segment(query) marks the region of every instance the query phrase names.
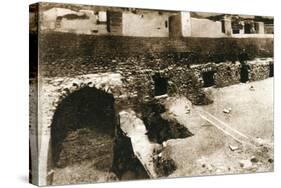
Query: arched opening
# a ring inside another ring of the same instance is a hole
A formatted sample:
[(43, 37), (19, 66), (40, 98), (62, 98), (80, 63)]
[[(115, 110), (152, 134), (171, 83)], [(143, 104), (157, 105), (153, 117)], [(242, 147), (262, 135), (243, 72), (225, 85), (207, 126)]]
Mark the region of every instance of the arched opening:
[[(72, 93), (60, 102), (53, 117), (51, 128), (51, 144), (52, 166), (54, 170), (53, 179), (53, 184), (78, 183), (109, 181), (115, 179), (114, 175), (111, 171), (113, 158), (114, 135), (116, 126), (116, 122), (113, 95), (97, 89), (95, 88), (86, 87)], [(76, 173), (75, 177), (72, 176)]]
[(211, 87), (211, 86), (215, 85), (214, 74), (217, 72), (215, 71), (206, 71), (208, 72), (203, 72), (202, 75), (204, 84), (203, 87)]
[(154, 95), (157, 96), (167, 94), (167, 90), (168, 82), (167, 78), (163, 77), (161, 77), (159, 73), (156, 73), (156, 74), (152, 76), (154, 83), (155, 90), (154, 91)]
[(247, 65), (244, 63), (240, 64), (243, 66), (241, 66), (240, 75), (240, 80), (242, 83), (246, 83), (249, 79), (249, 69), (248, 65)]

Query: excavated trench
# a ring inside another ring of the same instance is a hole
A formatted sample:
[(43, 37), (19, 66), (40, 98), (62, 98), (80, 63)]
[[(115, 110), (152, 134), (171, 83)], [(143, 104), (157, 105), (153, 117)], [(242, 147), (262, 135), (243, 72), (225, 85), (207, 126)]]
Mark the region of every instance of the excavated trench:
[(187, 128), (180, 124), (176, 121), (172, 119), (167, 119), (163, 118), (162, 114), (166, 112), (166, 110), (164, 106), (161, 102), (154, 100), (151, 101), (146, 103), (142, 105), (141, 109), (142, 113), (142, 120), (143, 120), (147, 130), (147, 134), (149, 138), (152, 142), (155, 142), (161, 144), (165, 141), (170, 140), (168, 139), (186, 138), (194, 135), (187, 129)]
[(137, 157), (135, 156), (132, 145), (131, 140), (120, 128), (118, 125), (116, 136), (114, 148), (114, 154), (112, 168), (113, 171), (117, 176), (120, 180), (124, 180), (145, 179), (149, 179), (149, 175), (147, 173), (145, 169)]
[(142, 105), (141, 108), (142, 119), (145, 125), (147, 131), (147, 135), (151, 142), (161, 144), (162, 147), (154, 150), (153, 156), (153, 160), (155, 171), (159, 177), (165, 177), (169, 175), (174, 172), (177, 168), (175, 161), (168, 156), (163, 156), (161, 152), (165, 149), (164, 142), (171, 139), (186, 138), (194, 135), (185, 127), (176, 121), (177, 120), (171, 119), (163, 118), (163, 115), (166, 111), (165, 107), (159, 100), (153, 100)]
[[(51, 127), (51, 162), (48, 169), (53, 169), (52, 180), (52, 184), (79, 183), (110, 181), (121, 180), (144, 179), (150, 178), (149, 174), (134, 152), (131, 140), (120, 128), (120, 122), (118, 116), (115, 111), (115, 104), (113, 95), (97, 89), (86, 87), (71, 94), (61, 101), (54, 115)], [(140, 113), (147, 132), (147, 136), (152, 143), (161, 144), (169, 139), (184, 138), (194, 135), (188, 129), (174, 120), (164, 119), (161, 115), (166, 111), (164, 106), (158, 101), (155, 100), (141, 104)], [(175, 162), (167, 158), (160, 157), (161, 148), (152, 153), (154, 156), (153, 161), (158, 176), (167, 176), (173, 172), (176, 168)]]

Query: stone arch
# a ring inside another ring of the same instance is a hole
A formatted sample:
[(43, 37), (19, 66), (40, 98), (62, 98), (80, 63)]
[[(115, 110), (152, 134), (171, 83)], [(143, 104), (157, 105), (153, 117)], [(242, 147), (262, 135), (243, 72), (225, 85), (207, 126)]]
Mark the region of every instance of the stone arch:
[(38, 162), (39, 172), (38, 183), (40, 186), (49, 185), (52, 183), (53, 175), (53, 169), (54, 165), (52, 157), (51, 129), (56, 111), (59, 106), (63, 101), (74, 93), (78, 92), (81, 90), (93, 88), (100, 91), (108, 94), (118, 98), (119, 95), (122, 95), (123, 91), (121, 78), (123, 77), (119, 74), (104, 73), (102, 74), (91, 74), (69, 78), (54, 78), (50, 79), (46, 78), (41, 80), (40, 83), (41, 86), (38, 92), (39, 96), (38, 100), (42, 106), (38, 110), (39, 117), (38, 122), (38, 148), (39, 154), (38, 158), (40, 159)]
[[(107, 139), (111, 139), (114, 137), (115, 123), (116, 125), (115, 118), (114, 99), (113, 95), (97, 89), (93, 87), (85, 87), (70, 94), (61, 101), (54, 114), (51, 126), (51, 143), (52, 153), (51, 153), (53, 165), (57, 167), (64, 167), (69, 163), (71, 164), (90, 157), (92, 153), (83, 154), (85, 157), (73, 156), (78, 154), (72, 151), (68, 151), (63, 150), (64, 154), (62, 155), (63, 143), (66, 139), (70, 143), (74, 138), (79, 139), (79, 134), (96, 134), (92, 140), (99, 143), (100, 145), (109, 144), (107, 149), (111, 150), (113, 142), (109, 143)], [(100, 149), (104, 150), (95, 144), (91, 147), (97, 151)], [(76, 147), (79, 147), (79, 144), (83, 144), (83, 141), (76, 143)], [(73, 147), (69, 149), (76, 150)], [(89, 151), (89, 148), (83, 152)], [(104, 153), (100, 153), (102, 156)], [(79, 150), (84, 150), (80, 148)]]

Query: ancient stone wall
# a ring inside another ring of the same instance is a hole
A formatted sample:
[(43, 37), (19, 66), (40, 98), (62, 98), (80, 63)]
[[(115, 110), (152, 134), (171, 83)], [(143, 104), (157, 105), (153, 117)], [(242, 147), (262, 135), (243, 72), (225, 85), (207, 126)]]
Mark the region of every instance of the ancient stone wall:
[(190, 37), (177, 39), (165, 37), (129, 37), (107, 36), (81, 35), (66, 33), (56, 33), (50, 32), (47, 34), (39, 34), (40, 56), (43, 58), (40, 63), (47, 63), (64, 59), (72, 60), (79, 58), (84, 61), (91, 61), (91, 58), (98, 57), (103, 55), (107, 57), (128, 57), (140, 55), (149, 55), (158, 58), (161, 53), (168, 57), (171, 54), (180, 53), (187, 57), (187, 63), (194, 64), (210, 62), (215, 61), (215, 62), (234, 61), (238, 60), (239, 53), (246, 52), (250, 58), (263, 57), (273, 57), (273, 38), (251, 38), (247, 39), (231, 38), (196, 38)]
[[(214, 86), (217, 87), (223, 87), (240, 83), (241, 81), (241, 74), (242, 64), (239, 62), (224, 62), (220, 63), (210, 63), (195, 65), (193, 65), (190, 67), (194, 72), (196, 76), (200, 83), (200, 87), (204, 87), (204, 84), (203, 73), (210, 72), (214, 72), (213, 78), (214, 80)], [(247, 73), (248, 81), (256, 81), (265, 79), (269, 77), (273, 76), (273, 59), (271, 58), (257, 58), (251, 61), (245, 61), (244, 64), (246, 65), (247, 69)]]
[(201, 65), (195, 65), (191, 66), (191, 69), (195, 71), (196, 75), (199, 80), (201, 84), (201, 88), (202, 86), (203, 88), (204, 82), (202, 74), (206, 72), (211, 72), (211, 71), (215, 72), (214, 75), (213, 80), (214, 78), (214, 83), (215, 87), (223, 87), (239, 83), (240, 81), (240, 63), (238, 62), (233, 63), (231, 62), (223, 62), (221, 63), (208, 63)]
[(249, 67), (249, 81), (256, 81), (265, 79), (269, 77), (270, 77), (270, 66), (273, 66), (273, 59), (271, 58), (258, 58), (252, 61), (248, 61), (247, 64)]

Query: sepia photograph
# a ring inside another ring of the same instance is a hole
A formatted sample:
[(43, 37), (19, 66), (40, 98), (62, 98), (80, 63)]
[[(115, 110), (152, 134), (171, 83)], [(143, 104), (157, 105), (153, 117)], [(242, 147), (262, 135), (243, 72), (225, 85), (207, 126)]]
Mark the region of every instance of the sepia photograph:
[(202, 12), (137, 8), (41, 2), (29, 5), (29, 12), (29, 182), (38, 186), (77, 184), (186, 177), (253, 173), (274, 171), (274, 18), (270, 16)]

